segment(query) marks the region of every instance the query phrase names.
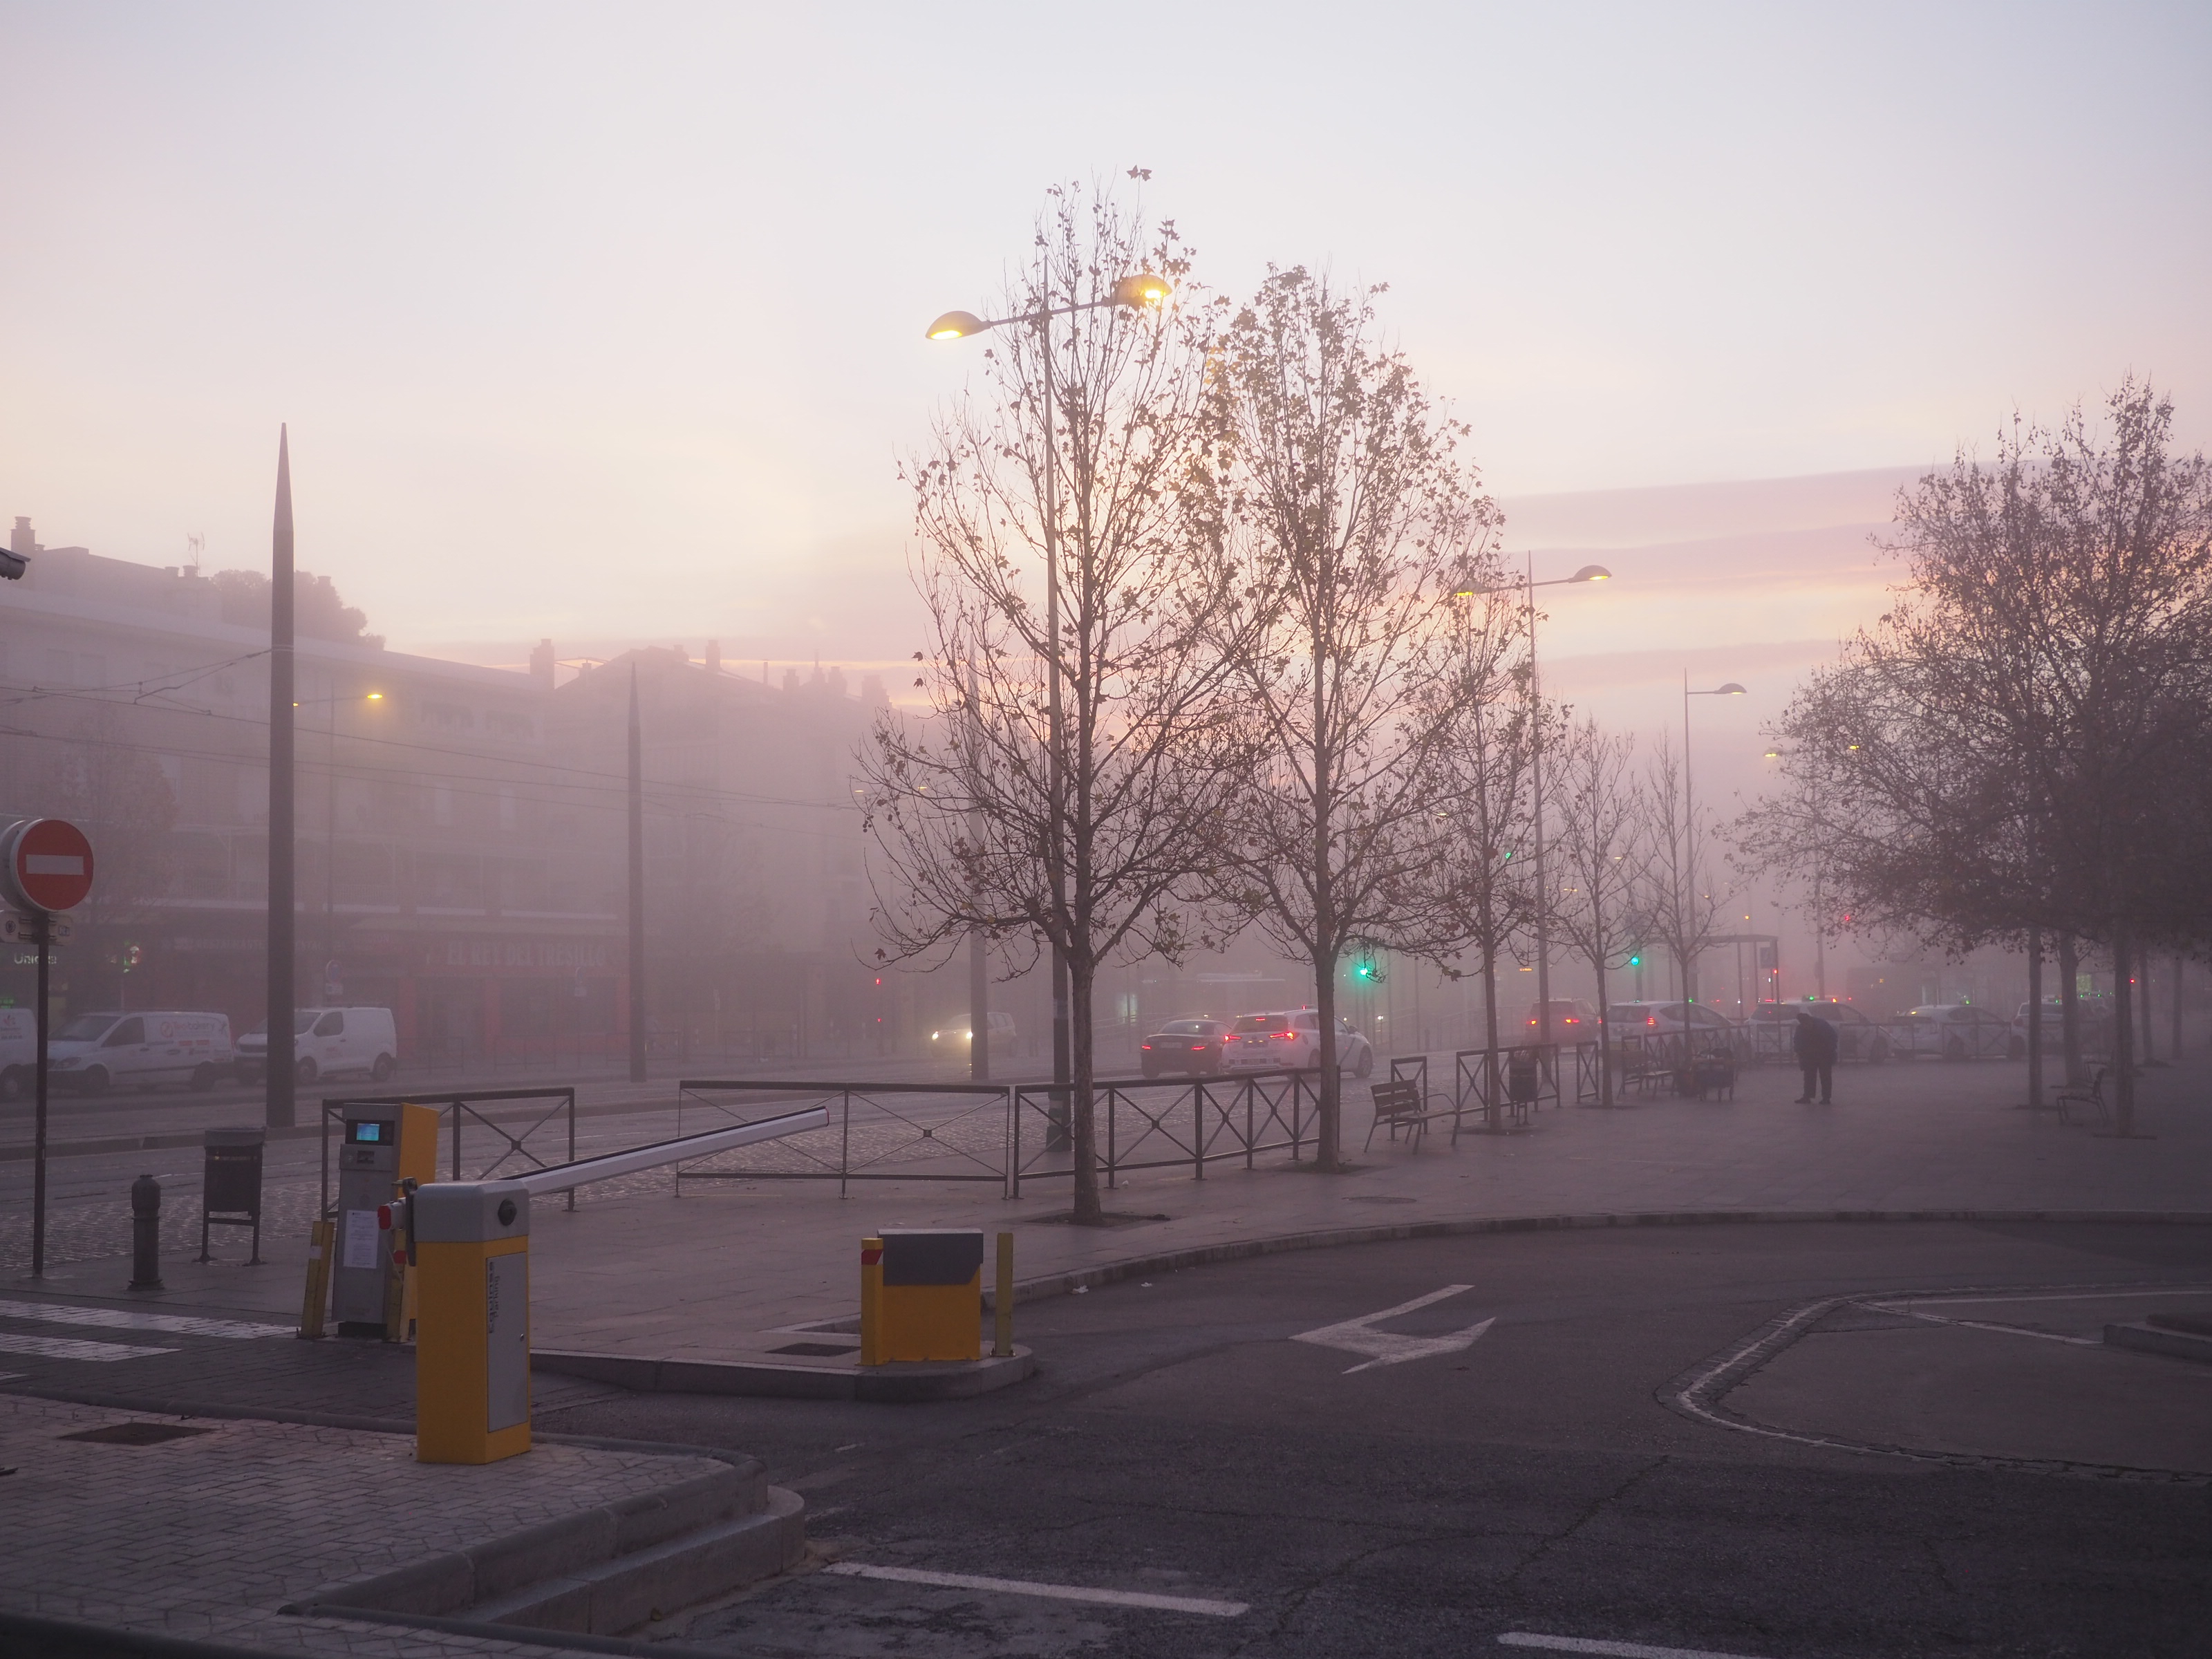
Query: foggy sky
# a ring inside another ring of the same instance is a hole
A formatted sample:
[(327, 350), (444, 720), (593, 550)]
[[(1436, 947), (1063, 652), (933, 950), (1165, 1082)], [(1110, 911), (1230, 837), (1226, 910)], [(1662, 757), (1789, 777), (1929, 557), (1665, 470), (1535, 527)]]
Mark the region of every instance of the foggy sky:
[[(904, 576), (908, 503), (895, 472), (975, 356), (921, 337), (943, 308), (986, 305), (1021, 258), (1046, 185), (1152, 167), (1143, 205), (1178, 222), (1213, 286), (1245, 290), (1273, 259), (1390, 284), (1382, 315), (1430, 382), (1471, 423), (1488, 484), (1514, 507), (1510, 547), (1629, 549), (1617, 591), (1559, 599), (1545, 642), (1595, 703), (1692, 666), (1773, 686), (1873, 610), (1883, 579), (1863, 541), (1899, 478), (1989, 434), (2014, 404), (2047, 416), (2138, 370), (2179, 398), (2185, 442), (2212, 437), (2212, 369), (2201, 291), (2212, 238), (2212, 13), (2201, 7), (1569, 8), (1263, 5), (1048, 12), (1006, 7), (9, 5), (0, 5), (8, 91), (0, 155), (0, 514), (31, 514), (46, 541), (169, 564), (203, 532), (212, 567), (264, 563), (276, 422), (290, 421), (302, 565), (330, 574), (397, 647), (499, 653), (545, 634), (569, 650), (718, 635), (729, 659), (889, 659), (916, 642)], [(1844, 473), (1778, 495), (1626, 489)]]

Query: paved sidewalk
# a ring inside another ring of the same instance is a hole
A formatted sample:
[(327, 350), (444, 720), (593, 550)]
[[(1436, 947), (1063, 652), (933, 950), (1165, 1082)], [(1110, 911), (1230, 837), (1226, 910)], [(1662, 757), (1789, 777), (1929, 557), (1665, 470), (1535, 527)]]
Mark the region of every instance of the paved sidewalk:
[[(2154, 1138), (2118, 1141), (2019, 1109), (2023, 1066), (1923, 1064), (1849, 1069), (1832, 1109), (1795, 1106), (1796, 1073), (1774, 1068), (1746, 1073), (1733, 1103), (1654, 1099), (1610, 1110), (1572, 1107), (1545, 1111), (1527, 1132), (1449, 1139), (1447, 1124), (1418, 1146), (1379, 1139), (1364, 1154), (1364, 1090), (1351, 1087), (1346, 1140), (1358, 1172), (1318, 1178), (1277, 1158), (1256, 1170), (1215, 1164), (1199, 1182), (1184, 1168), (1142, 1171), (1107, 1196), (1123, 1224), (1091, 1231), (1050, 1220), (1068, 1207), (1066, 1182), (1031, 1183), (1012, 1201), (988, 1184), (858, 1183), (840, 1200), (834, 1183), (743, 1180), (674, 1194), (672, 1177), (658, 1171), (586, 1190), (573, 1214), (550, 1202), (538, 1209), (533, 1243), (533, 1339), (539, 1346), (701, 1359), (750, 1348), (761, 1331), (852, 1317), (857, 1308), (857, 1240), (884, 1225), (950, 1225), (1015, 1231), (1019, 1278), (1030, 1282), (1158, 1255), (1350, 1229), (1522, 1217), (1666, 1212), (2212, 1212), (2212, 1113), (2203, 1064), (2153, 1071), (2142, 1079), (2139, 1128)], [(153, 1302), (209, 1304), (295, 1319), (304, 1240), (282, 1234), (264, 1241), (267, 1267), (164, 1261), (168, 1291)], [(121, 1297), (128, 1262), (111, 1258), (60, 1268), (41, 1288), (64, 1296)]]
[(9, 1544), (0, 1554), (0, 1606), (15, 1612), (288, 1653), (321, 1655), (548, 1655), (520, 1631), (513, 1642), (411, 1632), (376, 1621), (289, 1618), (276, 1609), (333, 1587), (604, 1505), (638, 1498), (726, 1468), (714, 1459), (541, 1444), (522, 1456), (479, 1468), (417, 1464), (410, 1437), (259, 1421), (163, 1421), (185, 1434), (154, 1445), (91, 1442), (72, 1437), (146, 1415), (0, 1395), (0, 1443)]

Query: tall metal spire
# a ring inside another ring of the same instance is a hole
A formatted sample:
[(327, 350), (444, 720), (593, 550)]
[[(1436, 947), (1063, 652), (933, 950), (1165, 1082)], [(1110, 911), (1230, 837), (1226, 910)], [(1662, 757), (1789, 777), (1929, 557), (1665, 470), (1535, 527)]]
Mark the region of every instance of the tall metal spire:
[(289, 1127), (295, 1122), (295, 1042), (294, 1038), (295, 914), (294, 733), (295, 707), (295, 542), (287, 428), (281, 426), (272, 544), (270, 637), (266, 949), (267, 968), (267, 1043), (264, 1078), (265, 1121), (270, 1127)]

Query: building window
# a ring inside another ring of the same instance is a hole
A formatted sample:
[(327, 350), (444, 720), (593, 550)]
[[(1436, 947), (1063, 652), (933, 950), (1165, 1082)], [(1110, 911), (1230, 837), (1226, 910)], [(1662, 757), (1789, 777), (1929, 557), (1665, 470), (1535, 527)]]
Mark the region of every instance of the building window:
[(502, 788), (500, 792), (498, 800), (499, 827), (503, 831), (513, 831), (518, 827), (519, 817), (514, 794), (511, 789)]
[(434, 786), (432, 792), (432, 815), (434, 823), (437, 827), (450, 828), (454, 824), (455, 814), (453, 793), (450, 787), (442, 784)]

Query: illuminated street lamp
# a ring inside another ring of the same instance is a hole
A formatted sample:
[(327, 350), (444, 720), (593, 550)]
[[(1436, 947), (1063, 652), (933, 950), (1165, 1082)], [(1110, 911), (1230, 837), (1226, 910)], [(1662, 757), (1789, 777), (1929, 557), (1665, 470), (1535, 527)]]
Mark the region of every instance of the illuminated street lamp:
[[(1107, 297), (989, 320), (960, 309), (942, 313), (925, 331), (931, 341), (955, 341), (1003, 326), (1032, 324), (1039, 327), (1044, 380), (1042, 404), (1046, 461), (1043, 523), (1047, 565), (1047, 605), (1050, 875), (1055, 908), (1065, 908), (1061, 826), (1064, 791), (1057, 564), (1056, 447), (1054, 429), (1054, 376), (1050, 325), (1052, 318), (1115, 307), (1139, 309), (1164, 303), (1172, 291), (1166, 280), (1149, 273), (1135, 273), (1116, 279)], [(1056, 943), (1052, 951), (1054, 1066), (1055, 1085), (1063, 1089), (1072, 1081), (1068, 970), (1064, 950)], [(971, 1025), (979, 1032), (987, 1029), (983, 1008), (971, 1009)]]
[[(1541, 719), (1531, 723), (1531, 778), (1533, 803), (1535, 876), (1539, 1042), (1544, 1045), (1551, 1042), (1551, 1001), (1548, 993), (1548, 907), (1544, 876), (1545, 844), (1541, 769)], [(1538, 586), (1604, 582), (1612, 579), (1612, 572), (1596, 563), (1583, 566), (1571, 576), (1539, 582), (1533, 578), (1533, 553), (1528, 558), (1527, 575), (1522, 582), (1456, 591), (1454, 598), (1470, 599), (1508, 592), (1523, 592), (1528, 623), (1531, 702), (1539, 696), (1533, 590)]]

